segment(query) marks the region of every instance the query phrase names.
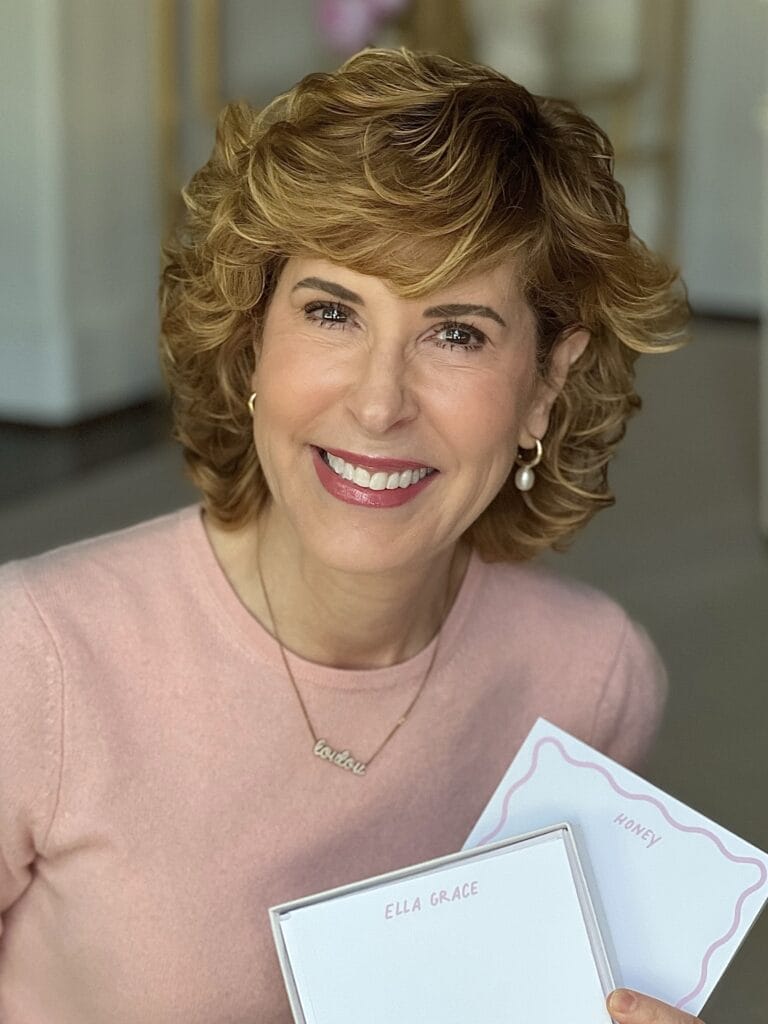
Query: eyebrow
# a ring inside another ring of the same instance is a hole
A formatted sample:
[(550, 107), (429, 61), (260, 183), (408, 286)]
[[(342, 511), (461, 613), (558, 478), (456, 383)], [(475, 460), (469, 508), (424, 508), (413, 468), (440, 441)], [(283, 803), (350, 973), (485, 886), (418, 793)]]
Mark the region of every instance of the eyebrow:
[(292, 292), (301, 287), (316, 288), (329, 293), (345, 301), (361, 305), (365, 305), (361, 296), (336, 283), (328, 281), (315, 277), (309, 277), (301, 280), (293, 287)]
[[(423, 312), (424, 317), (451, 317), (463, 315), (475, 315), (489, 318), (506, 328), (507, 324), (499, 314), (491, 307), (484, 305), (461, 303), (450, 303), (430, 307)], [(292, 292), (301, 287), (316, 288), (326, 292), (344, 301), (364, 306), (364, 300), (356, 293), (335, 282), (328, 281), (315, 277), (309, 277), (301, 280), (293, 287)]]
[(470, 315), (483, 316), (492, 319), (505, 328), (507, 325), (500, 315), (492, 308), (484, 305), (468, 304), (445, 304), (428, 308), (424, 312), (424, 317), (450, 317), (464, 315)]

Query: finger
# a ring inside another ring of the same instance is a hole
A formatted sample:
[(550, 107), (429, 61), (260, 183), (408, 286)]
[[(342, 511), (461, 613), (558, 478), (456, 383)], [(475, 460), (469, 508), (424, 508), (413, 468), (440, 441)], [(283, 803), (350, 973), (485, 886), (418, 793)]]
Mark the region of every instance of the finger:
[(620, 1024), (704, 1024), (700, 1019), (649, 996), (627, 989), (617, 989), (608, 997), (607, 1005), (610, 1015)]

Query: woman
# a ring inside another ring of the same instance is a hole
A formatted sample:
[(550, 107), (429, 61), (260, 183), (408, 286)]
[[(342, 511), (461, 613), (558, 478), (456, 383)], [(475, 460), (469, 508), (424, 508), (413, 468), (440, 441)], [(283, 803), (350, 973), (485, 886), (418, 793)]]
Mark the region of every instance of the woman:
[[(235, 103), (221, 117), (214, 154), (185, 191), (186, 222), (167, 250), (162, 289), (163, 357), (189, 473), (202, 492), (203, 505), (4, 568), (0, 590), (3, 613), (0, 767), (0, 1016), (6, 1023), (289, 1021), (265, 910), (275, 903), (458, 849), (538, 714), (630, 765), (641, 763), (659, 723), (664, 675), (650, 641), (610, 599), (529, 565), (537, 551), (562, 544), (610, 499), (605, 467), (637, 401), (631, 371), (638, 352), (663, 350), (679, 340), (687, 309), (675, 273), (631, 235), (606, 136), (569, 104), (534, 97), (495, 71), (434, 56), (371, 50), (352, 58), (334, 75), (311, 75), (260, 113)], [(634, 1012), (612, 1011), (619, 1022), (693, 1020), (643, 998)]]

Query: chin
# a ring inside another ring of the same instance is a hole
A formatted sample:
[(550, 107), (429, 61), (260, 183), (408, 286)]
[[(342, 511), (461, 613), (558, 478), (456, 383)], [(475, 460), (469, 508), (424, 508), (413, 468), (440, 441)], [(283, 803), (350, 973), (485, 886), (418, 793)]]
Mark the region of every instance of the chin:
[(401, 535), (396, 541), (385, 536), (385, 531), (357, 532), (348, 531), (342, 534), (336, 533), (315, 532), (306, 548), (312, 551), (317, 559), (332, 569), (343, 573), (366, 575), (402, 570), (429, 559), (429, 553), (423, 541), (415, 537), (409, 541)]

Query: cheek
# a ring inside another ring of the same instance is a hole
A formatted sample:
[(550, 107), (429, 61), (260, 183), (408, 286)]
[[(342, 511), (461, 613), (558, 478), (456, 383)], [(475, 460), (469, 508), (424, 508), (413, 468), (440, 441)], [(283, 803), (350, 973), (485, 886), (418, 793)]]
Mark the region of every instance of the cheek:
[(507, 375), (499, 374), (463, 396), (463, 400), (457, 400), (446, 414), (455, 438), (465, 456), (485, 459), (496, 459), (506, 465), (512, 464), (517, 453), (519, 433), (531, 403), (533, 391), (528, 374)]
[(287, 335), (274, 337), (264, 346), (258, 366), (257, 385), (263, 416), (270, 420), (279, 419), (280, 423), (301, 422), (311, 418), (315, 410), (319, 410), (326, 401), (327, 392), (332, 389), (332, 382), (317, 360), (312, 358), (307, 346)]

